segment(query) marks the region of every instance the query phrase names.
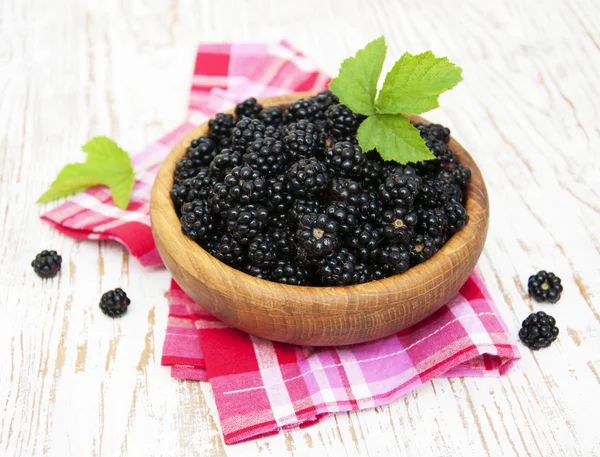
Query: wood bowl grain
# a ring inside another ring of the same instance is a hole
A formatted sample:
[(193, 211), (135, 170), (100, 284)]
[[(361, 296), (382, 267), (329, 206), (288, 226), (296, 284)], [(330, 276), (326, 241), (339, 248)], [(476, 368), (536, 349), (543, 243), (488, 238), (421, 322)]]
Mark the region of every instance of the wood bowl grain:
[[(454, 296), (470, 275), (482, 251), (488, 230), (489, 210), (487, 190), (479, 169), (465, 149), (452, 138), (449, 144), (461, 164), (471, 167), (472, 177), (467, 189), (467, 201), (466, 208), (470, 218), (466, 226), (458, 232), (429, 260), (399, 275), (366, 284), (341, 287), (315, 287), (283, 285), (249, 276), (217, 260), (183, 234), (169, 194), (173, 181), (173, 173), (177, 161), (183, 157), (191, 140), (207, 133), (208, 125), (204, 123), (193, 130), (175, 146), (160, 168), (152, 190), (150, 214), (153, 234), (160, 254), (168, 270), (186, 293), (215, 316), (227, 324), (254, 335), (282, 342), (305, 345), (345, 345), (369, 341), (395, 333), (412, 325), (433, 313)], [(291, 101), (310, 95), (305, 92), (259, 100), (265, 106), (285, 106)], [(412, 121), (428, 122), (417, 116), (413, 116)]]

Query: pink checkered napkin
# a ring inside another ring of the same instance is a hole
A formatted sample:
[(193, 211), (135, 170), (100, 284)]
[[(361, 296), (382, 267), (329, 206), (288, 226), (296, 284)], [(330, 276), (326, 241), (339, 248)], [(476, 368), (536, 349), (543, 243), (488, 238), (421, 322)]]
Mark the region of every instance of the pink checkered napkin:
[[(162, 365), (171, 366), (172, 377), (211, 382), (226, 443), (234, 443), (276, 433), (281, 430), (310, 426), (326, 414), (372, 407), (387, 403), (437, 376), (496, 376), (505, 373), (520, 356), (478, 275), (473, 274), (461, 289), (459, 295), (435, 314), (409, 329), (378, 341), (345, 347), (315, 348), (294, 346), (261, 339), (228, 327), (196, 304), (172, 280), (168, 328), (163, 350)], [(148, 215), (150, 188), (159, 162), (167, 155), (173, 145), (192, 128), (216, 112), (229, 108), (234, 103), (250, 96), (263, 97), (299, 91), (316, 91), (325, 88), (329, 78), (315, 70), (305, 57), (284, 42), (277, 45), (237, 44), (203, 45), (199, 47), (194, 70), (188, 118), (182, 125), (133, 158), (135, 168), (152, 167), (137, 178), (131, 203), (125, 211), (113, 205), (109, 192), (102, 188), (91, 189), (74, 197), (42, 217), (63, 233), (80, 238), (117, 240), (124, 244), (143, 265), (161, 265), (151, 234)]]

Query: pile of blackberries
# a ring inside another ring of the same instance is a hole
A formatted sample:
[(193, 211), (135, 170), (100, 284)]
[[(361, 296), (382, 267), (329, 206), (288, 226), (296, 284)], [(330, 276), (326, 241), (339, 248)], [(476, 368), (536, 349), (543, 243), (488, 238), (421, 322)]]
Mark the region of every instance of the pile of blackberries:
[(287, 284), (321, 286), (337, 286), (364, 283), (400, 273), (432, 257), (468, 220), (465, 208), (465, 189), (471, 177), (470, 169), (459, 164), (448, 144), (451, 131), (440, 125), (415, 125), (436, 159), (404, 166), (382, 160), (377, 151), (362, 151), (355, 136), (363, 117), (354, 113), (327, 90), (314, 96), (293, 102), (284, 109), (277, 106), (264, 108), (252, 98), (236, 105), (235, 115), (220, 113), (209, 121), (209, 133), (191, 141), (186, 154), (176, 165), (171, 196), (185, 234), (218, 259), (233, 267), (256, 277)]

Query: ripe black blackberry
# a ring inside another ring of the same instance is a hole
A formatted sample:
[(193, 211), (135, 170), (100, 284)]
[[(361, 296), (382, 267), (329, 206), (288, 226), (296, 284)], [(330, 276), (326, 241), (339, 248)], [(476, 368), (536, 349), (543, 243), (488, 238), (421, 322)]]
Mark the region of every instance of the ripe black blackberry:
[(272, 241), (277, 255), (277, 259), (290, 259), (295, 257), (297, 249), (295, 238), (286, 226), (286, 228), (273, 228), (269, 233), (270, 237)]
[(230, 149), (223, 149), (221, 153), (217, 154), (210, 164), (209, 167), (209, 171), (214, 178), (221, 181), (225, 176), (228, 173), (237, 166), (242, 165), (243, 160), (242, 155)]
[(204, 200), (197, 200), (183, 204), (182, 215), (181, 220), (182, 228), (182, 232), (190, 238), (196, 241), (206, 240), (209, 236), (213, 229), (214, 219), (209, 203)]
[(336, 143), (332, 146), (325, 149), (324, 156), (326, 162), (332, 172), (344, 176), (355, 177), (363, 174), (363, 166), (365, 158), (359, 145), (351, 142), (342, 141)]
[(361, 184), (353, 179), (336, 177), (331, 179), (329, 189), (329, 193), (334, 200), (339, 201), (347, 201), (355, 203), (357, 202), (363, 189)]
[(35, 259), (30, 263), (37, 275), (41, 278), (47, 279), (55, 277), (61, 269), (62, 257), (53, 250), (44, 250), (36, 255)]
[(290, 189), (296, 196), (303, 196), (315, 195), (324, 191), (328, 186), (330, 177), (326, 165), (312, 157), (306, 159), (302, 159), (292, 165), (289, 169), (287, 173)]
[(276, 127), (282, 124), (283, 118), (283, 110), (278, 106), (274, 106), (272, 107), (265, 108), (258, 114), (257, 118), (267, 127), (272, 126)]
[(337, 248), (339, 243), (337, 222), (325, 214), (319, 214), (312, 213), (303, 215), (300, 220), (296, 234), (296, 238), (300, 246), (306, 250), (309, 255), (320, 257), (332, 252)]
[(441, 125), (437, 124), (430, 124), (426, 125), (421, 123), (418, 123), (413, 126), (420, 130), (422, 136), (433, 137), (444, 142), (445, 143), (449, 143), (450, 133), (451, 133), (449, 129)]
[(203, 136), (192, 140), (186, 151), (186, 156), (198, 166), (207, 167), (217, 154), (217, 149), (214, 141), (209, 136)]
[(219, 260), (233, 267), (239, 267), (245, 262), (246, 256), (246, 249), (230, 234), (226, 233), (218, 237), (212, 248), (210, 253)]
[(198, 173), (192, 178), (185, 182), (188, 192), (185, 198), (185, 202), (190, 202), (196, 200), (204, 200), (208, 201), (216, 181), (210, 173), (208, 168), (205, 167), (200, 169)]
[(360, 215), (357, 207), (347, 202), (333, 202), (325, 207), (324, 212), (326, 214), (333, 220), (337, 222), (340, 233), (350, 233), (359, 223), (360, 219)]
[(267, 201), (267, 207), (269, 210), (269, 218), (267, 228), (274, 229), (283, 229), (290, 230), (291, 223), (290, 218), (288, 212), (278, 213), (272, 211), (269, 206)]
[(382, 202), (392, 207), (397, 206), (411, 206), (413, 203), (419, 191), (421, 184), (421, 179), (412, 167), (404, 167), (389, 175), (379, 187), (379, 196)]
[(244, 154), (249, 145), (259, 138), (264, 138), (265, 134), (265, 126), (258, 119), (242, 118), (234, 127), (231, 133), (231, 146), (234, 151)]
[(357, 206), (360, 216), (363, 221), (371, 221), (375, 222), (381, 219), (382, 206), (376, 191), (372, 190), (368, 190), (360, 193), (349, 201), (354, 205)]
[(370, 151), (364, 155), (364, 161), (361, 168), (361, 173), (362, 181), (365, 186), (377, 187), (381, 184), (384, 176), (384, 163), (379, 155), (374, 151)]
[(313, 98), (308, 98), (304, 99), (300, 99), (289, 104), (284, 112), (283, 119), (285, 123), (290, 123), (304, 119), (313, 122), (322, 119), (324, 120), (324, 113), (321, 106)]
[(434, 238), (427, 234), (416, 234), (409, 243), (408, 247), (411, 264), (416, 265), (422, 263), (432, 257), (438, 249), (438, 247)]
[(435, 163), (442, 164), (449, 163), (453, 163), (457, 160), (455, 160), (453, 151), (441, 140), (434, 137), (425, 137), (424, 139), (425, 143), (428, 148), (437, 158), (437, 162), (432, 162)]
[(262, 232), (268, 221), (269, 216), (267, 208), (257, 205), (248, 205), (246, 206), (235, 206), (221, 213), (226, 223), (226, 226), (229, 232), (237, 241), (243, 245), (248, 245), (258, 234)]
[(170, 196), (175, 208), (176, 212), (179, 217), (181, 216), (181, 208), (183, 204), (187, 202), (187, 196), (189, 192), (189, 183), (192, 179), (187, 179), (180, 183), (174, 183), (172, 189), (171, 187)]
[(268, 268), (258, 266), (253, 264), (247, 264), (240, 270), (247, 274), (261, 279), (270, 280), (269, 275), (270, 276)]
[(323, 151), (324, 145), (324, 138), (321, 132), (317, 130), (314, 124), (306, 120), (300, 120), (290, 124), (286, 128), (286, 133), (283, 138), (283, 142), (286, 150), (290, 156), (297, 160), (303, 158), (318, 156)]
[(335, 138), (344, 137), (348, 135), (353, 135), (357, 132), (358, 127), (364, 118), (365, 117), (354, 113), (345, 105), (341, 104), (336, 104), (328, 107), (325, 112), (325, 116), (327, 120), (327, 126), (329, 131)]
[(408, 208), (399, 206), (392, 209), (383, 211), (382, 216), (382, 232), (384, 237), (392, 243), (405, 245), (409, 243), (413, 236), (418, 219), (416, 212)]
[(248, 146), (246, 153), (242, 156), (244, 163), (261, 172), (263, 176), (268, 177), (276, 175), (285, 172), (289, 157), (284, 149), (282, 141), (272, 138), (267, 137), (257, 139)]
[(563, 288), (560, 278), (553, 273), (542, 270), (528, 278), (528, 291), (529, 295), (539, 302), (546, 302), (555, 303), (560, 299)]
[(559, 329), (555, 326), (556, 322), (554, 318), (542, 311), (530, 314), (522, 323), (522, 326), (519, 332), (519, 338), (528, 348), (535, 350), (550, 346), (556, 339), (559, 333)]
[(447, 218), (445, 212), (442, 208), (426, 209), (419, 208), (418, 213), (418, 224), (422, 232), (434, 237), (442, 235), (447, 227)]
[(251, 241), (248, 247), (248, 258), (254, 265), (265, 268), (273, 265), (278, 259), (274, 242), (269, 234), (260, 234)]
[(390, 245), (382, 247), (379, 251), (379, 257), (378, 259), (380, 268), (389, 275), (399, 274), (404, 272), (410, 267), (410, 255), (407, 247), (400, 245)]
[(466, 210), (463, 205), (459, 202), (448, 202), (444, 207), (445, 214), (447, 222), (447, 228), (449, 233), (452, 234), (456, 232), (460, 229), (465, 226), (469, 218), (467, 214)]
[(238, 104), (235, 108), (235, 113), (239, 120), (244, 117), (252, 118), (256, 118), (263, 108), (257, 101), (255, 97), (251, 97)]
[(292, 206), (289, 213), (291, 219), (295, 224), (299, 223), (302, 217), (307, 214), (314, 213), (319, 213), (322, 205), (320, 201), (312, 198), (298, 198), (293, 201)]
[(281, 214), (287, 212), (291, 207), (294, 201), (294, 198), (289, 189), (286, 175), (279, 175), (270, 179), (268, 183), (266, 203), (268, 209), (272, 212)]
[(455, 202), (462, 203), (463, 199), (463, 193), (458, 184), (445, 182), (441, 179), (433, 178), (431, 179), (423, 179), (417, 199), (419, 204), (427, 208), (435, 208), (440, 207), (449, 202)]
[(348, 244), (360, 259), (372, 261), (377, 259), (379, 252), (379, 247), (382, 242), (383, 238), (381, 229), (368, 222), (360, 225), (354, 231), (348, 238)]
[(339, 102), (338, 97), (333, 94), (330, 90), (325, 90), (310, 98), (316, 105), (318, 110), (325, 112), (328, 107)]
[(174, 174), (174, 183), (180, 184), (187, 179), (194, 177), (202, 167), (189, 158), (185, 157), (176, 163)]
[(224, 187), (220, 187), (221, 192), (227, 191), (227, 195), (221, 198), (227, 198), (232, 202), (237, 202), (244, 205), (261, 202), (266, 197), (267, 191), (267, 182), (260, 172), (248, 166), (239, 166), (234, 168), (225, 176), (223, 181)]
[(215, 117), (208, 122), (209, 130), (209, 135), (218, 146), (218, 150), (231, 147), (231, 137), (232, 131), (237, 121), (232, 114), (218, 113)]
[(106, 315), (112, 318), (120, 317), (126, 313), (131, 302), (124, 291), (120, 288), (116, 288), (116, 289), (106, 292), (102, 295), (99, 305), (102, 312)]
[(326, 257), (320, 262), (317, 274), (323, 283), (332, 286), (340, 286), (354, 284), (358, 283), (360, 273), (356, 270), (357, 260), (353, 254), (347, 248), (343, 248), (338, 251), (334, 252)]
[(300, 264), (298, 262), (286, 260), (279, 260), (270, 272), (270, 279), (283, 284), (294, 285), (305, 285), (307, 278), (307, 273), (305, 268)]
[(437, 179), (445, 183), (452, 184), (457, 184), (464, 189), (470, 180), (471, 176), (471, 170), (467, 167), (461, 165), (455, 164), (446, 164), (440, 173), (438, 174)]

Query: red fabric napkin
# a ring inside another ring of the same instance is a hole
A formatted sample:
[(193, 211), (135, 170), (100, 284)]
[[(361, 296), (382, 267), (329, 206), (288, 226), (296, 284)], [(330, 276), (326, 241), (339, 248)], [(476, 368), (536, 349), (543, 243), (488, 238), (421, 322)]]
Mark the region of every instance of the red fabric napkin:
[[(170, 291), (169, 320), (161, 364), (170, 367), (174, 378), (210, 381), (215, 397), (225, 441), (229, 444), (276, 433), (281, 430), (308, 426), (327, 414), (373, 407), (388, 403), (438, 376), (497, 376), (505, 373), (519, 357), (518, 351), (484, 285), (474, 272), (453, 300), (433, 315), (411, 328), (374, 342), (342, 347), (312, 348), (273, 342), (252, 336), (227, 326), (196, 304), (172, 281)], [(148, 214), (150, 189), (158, 164), (182, 136), (209, 116), (251, 96), (263, 97), (299, 91), (317, 91), (326, 87), (329, 77), (318, 72), (306, 58), (286, 42), (275, 45), (235, 43), (199, 46), (194, 69), (188, 118), (182, 125), (133, 158), (135, 169), (149, 168), (137, 175), (131, 203), (126, 211), (114, 206), (107, 188), (94, 188), (77, 195), (41, 217), (60, 231), (70, 236), (89, 239), (112, 239), (122, 242), (142, 264), (148, 266), (161, 264), (151, 233)]]

